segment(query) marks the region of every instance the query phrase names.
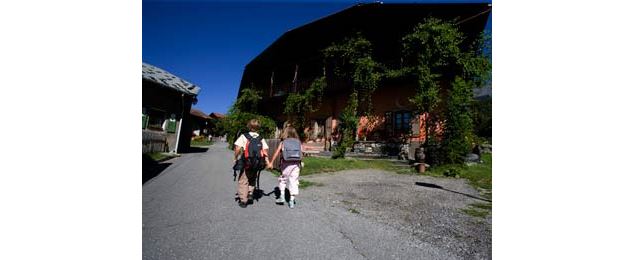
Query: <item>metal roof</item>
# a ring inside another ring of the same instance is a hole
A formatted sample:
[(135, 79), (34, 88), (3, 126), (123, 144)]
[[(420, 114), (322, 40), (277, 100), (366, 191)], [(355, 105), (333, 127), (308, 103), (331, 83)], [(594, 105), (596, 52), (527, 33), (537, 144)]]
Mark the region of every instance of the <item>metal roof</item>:
[(201, 88), (176, 76), (162, 69), (146, 63), (142, 63), (142, 71), (143, 79), (151, 81), (163, 86), (167, 87), (186, 94), (195, 96), (197, 96)]

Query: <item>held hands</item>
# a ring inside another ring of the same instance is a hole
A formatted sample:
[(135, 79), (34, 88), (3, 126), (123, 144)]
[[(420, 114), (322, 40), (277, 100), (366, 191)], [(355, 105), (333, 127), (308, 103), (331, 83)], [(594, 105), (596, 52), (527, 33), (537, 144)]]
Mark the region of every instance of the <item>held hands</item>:
[(268, 165), (266, 166), (268, 170), (269, 169), (273, 169), (273, 164), (270, 162), (266, 164)]

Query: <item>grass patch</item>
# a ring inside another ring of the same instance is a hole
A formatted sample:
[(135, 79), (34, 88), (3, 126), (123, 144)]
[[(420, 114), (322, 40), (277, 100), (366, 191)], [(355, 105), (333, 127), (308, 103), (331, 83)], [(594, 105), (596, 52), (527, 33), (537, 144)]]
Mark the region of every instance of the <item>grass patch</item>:
[(157, 152), (152, 152), (154, 153), (148, 153), (144, 154), (146, 155), (153, 160), (158, 162), (166, 160), (172, 158), (177, 156), (175, 156), (170, 154)]
[(489, 215), (490, 212), (473, 208), (468, 208), (464, 209), (461, 209), (461, 211), (468, 215), (475, 217), (482, 218), (484, 218)]
[(470, 205), (470, 206), (476, 208), (486, 210), (491, 210), (492, 208), (492, 204), (490, 203), (475, 203)]
[(404, 167), (396, 167), (392, 161), (378, 159), (370, 160), (363, 160), (350, 158), (340, 159), (336, 159), (317, 157), (308, 157), (304, 159), (305, 167), (301, 171), (301, 175), (308, 175), (317, 173), (332, 172), (354, 169), (378, 169), (396, 172)]
[(354, 208), (349, 208), (348, 211), (354, 214), (359, 214), (360, 212)]
[(307, 181), (303, 180), (299, 180), (299, 188), (301, 189), (306, 188), (312, 186), (323, 186), (324, 184), (316, 182)]
[(198, 140), (192, 140), (190, 146), (204, 146), (202, 147), (208, 146), (213, 144), (213, 142), (205, 139), (200, 139)]
[[(482, 154), (481, 158), (484, 163), (469, 166), (463, 165), (443, 165), (431, 168), (426, 171), (426, 175), (449, 177), (465, 178), (474, 186), (484, 190), (491, 191), (492, 187), (492, 154)], [(489, 197), (491, 197), (491, 193), (489, 193)]]
[(471, 216), (473, 216), (479, 218), (484, 218), (490, 214), (491, 213), (492, 205), (491, 203), (473, 203), (468, 206), (468, 208), (462, 209), (460, 210), (463, 212)]

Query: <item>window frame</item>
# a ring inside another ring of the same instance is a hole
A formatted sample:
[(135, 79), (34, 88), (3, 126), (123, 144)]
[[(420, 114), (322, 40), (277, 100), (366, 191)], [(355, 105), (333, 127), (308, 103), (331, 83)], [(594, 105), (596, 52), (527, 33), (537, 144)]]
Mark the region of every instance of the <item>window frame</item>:
[[(167, 118), (167, 114), (166, 111), (160, 109), (152, 108), (148, 108), (146, 116), (148, 117), (146, 127), (146, 129), (161, 131), (164, 131), (164, 124)], [(159, 124), (154, 124), (157, 123)]]
[(397, 111), (393, 112), (394, 117), (393, 120), (394, 123), (393, 128), (393, 132), (396, 133), (410, 133), (412, 129), (411, 123), (413, 114), (412, 111), (402, 110), (401, 111)]

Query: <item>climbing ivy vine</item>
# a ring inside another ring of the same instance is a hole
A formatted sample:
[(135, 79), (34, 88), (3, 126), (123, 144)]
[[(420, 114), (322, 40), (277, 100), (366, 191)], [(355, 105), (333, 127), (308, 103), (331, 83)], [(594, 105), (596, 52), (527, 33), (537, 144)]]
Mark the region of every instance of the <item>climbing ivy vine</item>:
[(363, 115), (369, 116), (373, 110), (372, 96), (377, 88), (382, 77), (381, 64), (374, 60), (372, 54), (372, 44), (358, 32), (354, 37), (346, 38), (340, 42), (334, 43), (323, 50), (326, 64), (332, 65), (333, 74), (338, 80), (342, 80), (352, 86), (352, 90), (347, 104), (340, 116), (342, 139), (333, 156), (335, 158), (344, 157), (346, 149), (352, 147), (355, 140), (355, 135), (360, 116)]
[[(290, 117), (292, 122), (298, 129), (302, 129), (307, 124), (306, 119), (309, 113), (317, 111), (321, 105), (324, 90), (326, 86), (326, 76), (322, 76), (315, 79), (305, 91), (301, 93), (292, 93), (287, 96), (284, 105), (284, 113)], [(304, 139), (304, 131), (299, 131), (300, 137)]]
[(382, 77), (381, 66), (378, 62), (373, 59), (372, 52), (372, 45), (360, 32), (353, 37), (346, 38), (340, 42), (334, 43), (322, 51), (327, 64), (332, 65), (332, 69), (336, 77), (352, 86), (352, 92), (356, 93), (357, 99), (353, 102), (357, 102), (356, 106), (361, 107), (360, 111), (355, 111), (355, 115), (369, 115), (372, 111), (372, 95), (377, 88)]
[(327, 84), (326, 71), (327, 66), (332, 73), (333, 80), (343, 81), (353, 87), (347, 105), (340, 116), (342, 136), (342, 140), (336, 153), (336, 157), (342, 157), (346, 148), (351, 147), (353, 143), (358, 121), (360, 115), (369, 115), (372, 110), (372, 95), (377, 88), (382, 75), (379, 64), (372, 57), (372, 44), (359, 33), (352, 37), (346, 38), (339, 42), (333, 43), (321, 52), (324, 59), (324, 75), (315, 79), (307, 90), (301, 93), (292, 93), (287, 96), (284, 107), (284, 112), (296, 121), (296, 125), (304, 126), (308, 115), (318, 109), (321, 104), (323, 93)]

